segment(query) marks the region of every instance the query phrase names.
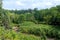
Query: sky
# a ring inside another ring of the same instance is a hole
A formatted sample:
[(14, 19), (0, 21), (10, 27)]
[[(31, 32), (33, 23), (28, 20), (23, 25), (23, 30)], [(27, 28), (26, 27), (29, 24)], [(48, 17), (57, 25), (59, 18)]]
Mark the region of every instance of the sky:
[(12, 10), (13, 8), (13, 10), (18, 9), (18, 10), (23, 9), (35, 9), (33, 8), (44, 9), (48, 8), (58, 5), (60, 5), (60, 0), (3, 0), (3, 8), (6, 9)]

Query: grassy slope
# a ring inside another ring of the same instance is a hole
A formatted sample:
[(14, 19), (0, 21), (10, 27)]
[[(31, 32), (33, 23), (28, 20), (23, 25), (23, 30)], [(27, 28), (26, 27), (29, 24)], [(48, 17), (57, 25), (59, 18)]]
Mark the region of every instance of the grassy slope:
[(20, 27), (20, 32), (32, 34), (45, 37), (47, 36), (50, 37), (55, 37), (53, 38), (57, 37), (55, 38), (60, 38), (60, 28), (55, 26), (48, 25), (42, 24), (35, 24), (31, 22), (25, 22), (21, 24)]
[[(47, 36), (52, 37), (52, 36), (55, 36), (58, 35), (57, 37), (60, 38), (60, 29), (58, 29), (58, 27), (54, 27), (50, 25), (45, 25), (45, 24), (35, 24), (31, 22), (24, 22), (24, 23), (20, 24), (19, 30), (20, 30), (19, 33), (17, 33), (11, 30), (8, 31), (3, 29), (3, 27), (0, 27), (0, 39), (4, 38), (5, 39), (8, 40), (8, 39), (13, 40), (14, 39), (14, 40), (41, 40), (41, 37), (44, 37), (42, 38), (43, 39), (43, 38), (46, 38), (46, 34)], [(4, 34), (3, 36), (2, 34)], [(35, 35), (37, 35), (36, 37)], [(58, 31), (56, 32), (56, 31)], [(14, 25), (13, 26), (14, 26)], [(58, 33), (57, 33), (58, 32)], [(32, 35), (31, 35), (32, 34)]]
[(4, 30), (4, 28), (0, 27), (0, 40), (40, 40), (42, 38), (32, 35), (24, 34), (19, 32), (17, 33), (12, 30)]

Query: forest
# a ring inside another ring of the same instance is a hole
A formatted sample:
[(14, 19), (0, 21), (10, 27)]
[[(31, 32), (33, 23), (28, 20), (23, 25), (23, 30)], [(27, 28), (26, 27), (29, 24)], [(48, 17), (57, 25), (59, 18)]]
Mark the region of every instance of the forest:
[(56, 5), (56, 6), (49, 8), (37, 10), (39, 9), (37, 8), (24, 10), (16, 10), (18, 9), (14, 10), (10, 10), (4, 9), (2, 7), (2, 0), (0, 2), (0, 40), (60, 40), (60, 5)]

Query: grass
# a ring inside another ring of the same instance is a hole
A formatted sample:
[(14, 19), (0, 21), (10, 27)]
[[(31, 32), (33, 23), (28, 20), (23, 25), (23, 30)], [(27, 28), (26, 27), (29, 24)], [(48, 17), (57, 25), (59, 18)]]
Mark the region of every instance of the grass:
[[(49, 25), (41, 24), (35, 24), (32, 22), (25, 22), (21, 24), (20, 24), (19, 28), (19, 32), (15, 32), (11, 29), (12, 30), (4, 30), (4, 28), (2, 27), (0, 27), (0, 39), (3, 40), (3, 39), (6, 40), (45, 40), (49, 37), (50, 38), (56, 38), (56, 40), (60, 40), (60, 29), (57, 27)], [(11, 28), (16, 27), (14, 25), (16, 24), (12, 24), (13, 27)]]
[(48, 37), (56, 38), (60, 38), (60, 30), (58, 28), (60, 27), (50, 26), (52, 25), (40, 24), (35, 24), (31, 22), (24, 22), (26, 23), (22, 23), (20, 26), (20, 32), (25, 33), (32, 34), (45, 37), (45, 38)]
[(42, 38), (38, 37), (37, 37), (33, 35), (23, 34), (24, 33), (18, 32), (19, 33), (12, 31), (14, 30), (4, 30), (4, 28), (0, 27), (0, 40), (40, 40)]

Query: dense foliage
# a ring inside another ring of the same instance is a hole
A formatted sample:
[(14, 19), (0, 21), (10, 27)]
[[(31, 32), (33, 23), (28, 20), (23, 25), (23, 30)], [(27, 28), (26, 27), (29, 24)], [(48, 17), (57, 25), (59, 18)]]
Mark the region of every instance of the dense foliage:
[[(19, 15), (19, 17), (13, 20), (18, 20), (19, 19), (21, 21), (23, 19), (23, 21), (33, 21), (34, 23), (38, 23), (39, 24), (39, 23), (51, 24), (51, 25), (60, 25), (60, 10), (59, 9), (60, 9), (60, 5), (57, 6), (56, 7), (52, 7), (50, 9), (42, 9), (42, 10), (39, 10), (36, 8), (32, 10), (32, 9), (28, 9), (28, 10), (9, 10), (10, 13), (12, 14), (15, 13), (15, 14)], [(21, 15), (21, 18), (20, 18), (20, 15)], [(18, 21), (17, 22), (15, 21), (17, 23)], [(21, 18), (23, 18), (21, 19)], [(6, 11), (7, 11), (7, 10)], [(22, 15), (21, 15), (22, 14)], [(15, 15), (14, 16), (15, 16)], [(24, 16), (24, 17), (23, 17)], [(20, 22), (19, 23), (20, 23)]]
[(0, 26), (4, 26), (4, 28), (9, 28), (9, 19), (7, 13), (2, 7), (2, 0), (0, 0)]
[(44, 9), (38, 10), (37, 8), (25, 10), (10, 10), (2, 9), (2, 0), (0, 2), (1, 2), (0, 5), (0, 40), (48, 40), (48, 38), (54, 38), (56, 40), (60, 40), (60, 5), (58, 5), (54, 7), (52, 7), (48, 9)]
[(56, 40), (60, 40), (60, 29), (57, 28), (59, 27), (50, 26), (52, 25), (39, 24), (38, 25), (33, 23), (34, 22), (25, 22), (21, 24), (19, 24), (19, 31), (15, 31), (13, 28), (14, 28), (15, 24), (12, 25), (12, 29), (6, 30), (2, 27), (0, 27), (0, 39), (3, 40), (48, 40), (50, 38), (54, 38)]

